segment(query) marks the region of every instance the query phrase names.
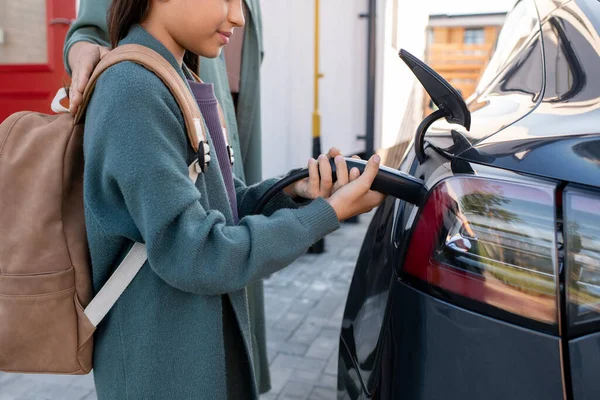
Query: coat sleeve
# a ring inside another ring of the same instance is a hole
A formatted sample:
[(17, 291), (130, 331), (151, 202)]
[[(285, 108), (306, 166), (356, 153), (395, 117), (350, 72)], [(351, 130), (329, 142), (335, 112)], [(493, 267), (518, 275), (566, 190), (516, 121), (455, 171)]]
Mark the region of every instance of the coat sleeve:
[[(300, 209), (280, 209), (269, 216), (261, 215), (244, 217), (237, 226), (227, 226), (223, 213), (202, 207), (201, 193), (189, 179), (186, 158), (187, 144), (181, 114), (175, 101), (166, 88), (153, 74), (134, 64), (122, 63), (110, 69), (101, 77), (89, 107), (86, 122), (86, 167), (99, 172), (88, 176), (97, 181), (87, 183), (99, 191), (102, 207), (108, 207), (109, 216), (125, 209), (147, 248), (149, 265), (161, 279), (180, 290), (198, 294), (217, 295), (241, 290), (254, 280), (263, 278), (290, 264), (321, 238), (340, 227), (335, 211), (324, 199), (318, 199)], [(120, 224), (107, 225), (98, 214), (93, 216), (105, 230), (112, 230), (111, 234), (130, 237), (128, 230), (118, 232)], [(244, 196), (257, 197), (268, 184), (245, 190)]]
[[(250, 215), (256, 205), (263, 195), (274, 185), (281, 179), (279, 178), (274, 178), (266, 180), (250, 186), (246, 186), (240, 179), (234, 177), (238, 207), (238, 214), (241, 218)], [(295, 209), (310, 204), (311, 200), (299, 198), (295, 199), (285, 193), (281, 192), (273, 196), (261, 214), (266, 215), (270, 215), (276, 211), (284, 208)], [(289, 172), (288, 174), (298, 170), (298, 169)]]
[(65, 68), (70, 76), (72, 71), (68, 63), (68, 52), (73, 44), (80, 41), (84, 41), (94, 43), (108, 47), (110, 46), (109, 35), (107, 25), (107, 14), (109, 6), (109, 0), (80, 0), (79, 12), (77, 18), (71, 26), (68, 32), (64, 43), (63, 52), (63, 60)]

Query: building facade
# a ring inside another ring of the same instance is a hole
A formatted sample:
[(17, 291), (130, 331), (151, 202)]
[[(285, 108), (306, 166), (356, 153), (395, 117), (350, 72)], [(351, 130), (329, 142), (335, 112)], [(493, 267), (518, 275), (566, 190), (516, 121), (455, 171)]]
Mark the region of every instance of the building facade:
[[(429, 25), (427, 31), (427, 41), (426, 60), (429, 65), (459, 90), (465, 99), (474, 93), (478, 81), (489, 59), (500, 30), (505, 19), (507, 13), (491, 13), (487, 14), (435, 15), (429, 16)], [(426, 104), (426, 113), (430, 108), (430, 104)]]

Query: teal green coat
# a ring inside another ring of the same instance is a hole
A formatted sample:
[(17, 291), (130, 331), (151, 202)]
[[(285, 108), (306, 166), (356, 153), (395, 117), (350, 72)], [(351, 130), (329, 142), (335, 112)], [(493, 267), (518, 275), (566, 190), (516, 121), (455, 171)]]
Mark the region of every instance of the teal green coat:
[[(242, 81), (238, 103), (238, 112), (236, 117), (231, 96), (225, 63), (223, 55), (216, 59), (201, 58), (201, 79), (215, 84), (215, 93), (223, 108), (228, 125), (229, 135), (236, 154), (237, 162), (234, 166), (234, 172), (238, 178), (249, 184), (257, 183), (262, 179), (260, 84), (260, 66), (263, 54), (262, 35), (262, 24), (259, 0), (245, 0), (247, 9), (241, 77)], [(79, 41), (87, 41), (109, 47), (106, 16), (110, 0), (81, 0), (78, 18), (71, 27), (67, 35), (64, 48), (64, 64), (70, 73), (67, 57), (70, 46)], [(261, 394), (270, 390), (270, 378), (268, 366), (262, 281), (259, 280), (248, 286), (248, 294), (253, 341), (254, 361)]]
[[(320, 198), (300, 208), (286, 194), (279, 194), (268, 206), (264, 216), (248, 216), (249, 212), (274, 180), (247, 187), (236, 178), (236, 191), (241, 221), (235, 226), (220, 169), (213, 166), (194, 183), (188, 178), (188, 166), (196, 156), (187, 140), (183, 117), (173, 97), (159, 78), (142, 67), (132, 63), (121, 63), (111, 68), (100, 77), (87, 111), (84, 139), (85, 170), (84, 181), (85, 218), (93, 268), (93, 283), (96, 291), (103, 285), (134, 241), (146, 243), (149, 259), (97, 330), (94, 357), (94, 376), (99, 400), (129, 399), (144, 400), (226, 399), (226, 376), (224, 342), (222, 331), (222, 295), (229, 295), (243, 339), (246, 354), (240, 356), (251, 358), (251, 344), (245, 287), (251, 282), (264, 277), (290, 264), (317, 240), (340, 227), (335, 212), (327, 202)], [(184, 76), (183, 72), (170, 52), (142, 28), (137, 25), (122, 42), (144, 45), (160, 53)], [(253, 387), (248, 399), (258, 399), (253, 368), (247, 363)]]

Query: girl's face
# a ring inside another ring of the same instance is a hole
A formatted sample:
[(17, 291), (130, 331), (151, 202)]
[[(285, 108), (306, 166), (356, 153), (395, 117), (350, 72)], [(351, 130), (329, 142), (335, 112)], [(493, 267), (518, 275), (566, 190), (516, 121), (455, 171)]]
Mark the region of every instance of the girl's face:
[(153, 0), (149, 18), (160, 20), (160, 24), (176, 45), (208, 58), (214, 58), (220, 55), (221, 50), (228, 42), (234, 28), (243, 26), (245, 21), (242, 6), (242, 0)]

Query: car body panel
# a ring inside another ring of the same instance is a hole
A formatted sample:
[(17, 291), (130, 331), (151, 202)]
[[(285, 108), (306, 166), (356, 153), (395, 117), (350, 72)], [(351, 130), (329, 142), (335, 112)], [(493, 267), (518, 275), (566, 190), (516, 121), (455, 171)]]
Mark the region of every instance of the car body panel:
[[(340, 341), (339, 375), (343, 377), (346, 387), (361, 388), (370, 392), (374, 385), (371, 376), (377, 364), (378, 340), (383, 326), (390, 285), (395, 277), (392, 260), (392, 248), (384, 238), (391, 237), (395, 199), (389, 198), (376, 211), (360, 252), (350, 290), (354, 294), (347, 299), (342, 326)], [(350, 354), (354, 355), (348, 358)]]
[(394, 307), (403, 311), (393, 314), (390, 334), (394, 341), (394, 362), (392, 399), (426, 400), (441, 399), (453, 400), (472, 399), (500, 400), (563, 399), (559, 352), (559, 338), (528, 330), (465, 310), (427, 295), (401, 282), (397, 282), (394, 288)]
[(502, 168), (555, 178), (565, 181), (600, 187), (600, 90), (600, 38), (593, 25), (575, 1), (562, 5), (543, 25), (547, 76), (565, 75), (569, 77), (568, 82), (561, 82), (557, 79), (546, 78), (544, 99), (534, 111), (517, 123), (478, 143), (471, 149), (466, 150), (459, 156), (465, 159)]
[(597, 377), (598, 371), (600, 371), (600, 333), (595, 333), (571, 341), (569, 345), (570, 358), (571, 378), (573, 390), (573, 400), (595, 400), (600, 398), (600, 381)]

